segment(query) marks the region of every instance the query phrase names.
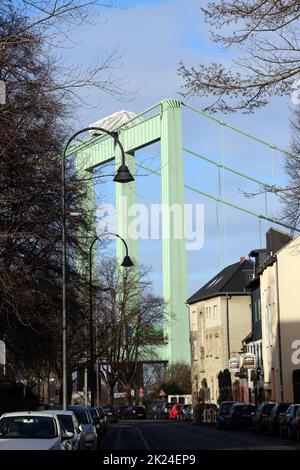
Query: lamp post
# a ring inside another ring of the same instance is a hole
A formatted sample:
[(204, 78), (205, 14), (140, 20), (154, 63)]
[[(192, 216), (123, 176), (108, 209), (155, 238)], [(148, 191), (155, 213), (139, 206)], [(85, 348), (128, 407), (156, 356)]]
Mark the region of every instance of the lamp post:
[(119, 148), (121, 152), (121, 164), (113, 180), (114, 182), (125, 183), (135, 181), (125, 162), (125, 151), (118, 137), (118, 133), (104, 129), (104, 128), (94, 126), (84, 128), (73, 134), (68, 140), (64, 148), (62, 159), (61, 178), (62, 191), (61, 192), (61, 200), (62, 210), (61, 214), (62, 238), (62, 357), (62, 368), (63, 410), (67, 410), (67, 401), (68, 397), (67, 390), (67, 356), (68, 352), (67, 347), (67, 310), (66, 287), (67, 275), (66, 277), (67, 257), (66, 219), (66, 161), (67, 151), (70, 144), (79, 134), (92, 130), (99, 131), (112, 137)]
[[(96, 242), (101, 237), (95, 236), (90, 246), (89, 253), (89, 291), (90, 295), (89, 302), (89, 315), (90, 337), (90, 373), (89, 375), (90, 381), (91, 398), (90, 403), (93, 407), (95, 403), (95, 360), (95, 346), (93, 314), (93, 296), (92, 261), (93, 255), (92, 257), (93, 248)], [(115, 233), (110, 232), (106, 232), (102, 235), (112, 235), (118, 238), (123, 242), (125, 249), (126, 254), (121, 264), (121, 266), (128, 268), (133, 266), (134, 264), (131, 259), (128, 252), (128, 247), (126, 241), (119, 235)]]

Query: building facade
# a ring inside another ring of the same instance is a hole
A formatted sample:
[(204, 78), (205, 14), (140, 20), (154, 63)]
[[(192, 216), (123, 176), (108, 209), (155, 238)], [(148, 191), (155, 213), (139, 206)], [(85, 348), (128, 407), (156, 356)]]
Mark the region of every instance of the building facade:
[(188, 299), (190, 322), (190, 333), (192, 376), (192, 383), (193, 403), (205, 402), (210, 403), (216, 403), (222, 399), (231, 398), (234, 390), (238, 390), (239, 378), (229, 372), (229, 359), (240, 357), (243, 338), (251, 331), (251, 314), (249, 293), (246, 288), (253, 277), (253, 263), (243, 258), (239, 262), (229, 266), (224, 269)]
[(279, 250), (276, 254), (269, 257), (263, 266), (261, 274), (261, 298), (262, 320), (263, 358), (264, 366), (264, 385), (266, 398), (272, 400), (299, 403), (300, 399), (300, 290), (299, 286), (300, 272), (300, 236)]

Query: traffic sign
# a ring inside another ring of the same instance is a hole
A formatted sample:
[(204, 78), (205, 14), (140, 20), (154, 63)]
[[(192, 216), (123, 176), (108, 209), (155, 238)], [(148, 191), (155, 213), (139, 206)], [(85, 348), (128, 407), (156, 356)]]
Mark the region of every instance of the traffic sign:
[(140, 388), (139, 391), (139, 396), (140, 398), (144, 398), (145, 394), (145, 392), (143, 388)]

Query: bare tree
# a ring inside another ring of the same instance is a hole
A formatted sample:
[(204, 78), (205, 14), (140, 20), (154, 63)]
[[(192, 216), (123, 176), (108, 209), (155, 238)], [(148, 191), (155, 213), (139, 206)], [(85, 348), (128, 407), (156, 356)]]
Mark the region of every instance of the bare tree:
[[(7, 376), (16, 381), (20, 375), (37, 384), (40, 377), (48, 377), (49, 368), (60, 378), (61, 372), (61, 198), (61, 153), (71, 129), (70, 120), (75, 113), (73, 94), (83, 86), (95, 85), (99, 91), (107, 92), (108, 88), (98, 80), (97, 74), (85, 81), (73, 76), (72, 82), (63, 80), (56, 58), (52, 56), (48, 40), (66, 26), (75, 26), (77, 15), (83, 20), (83, 2), (65, 1), (34, 1), (12, 2), (3, 0), (0, 5), (0, 79), (6, 81), (6, 102), (0, 109), (0, 336), (5, 338), (9, 356), (9, 368)], [(81, 206), (81, 217), (76, 221), (67, 215), (68, 297), (69, 370), (70, 374), (84, 357), (88, 342), (87, 329), (88, 307), (86, 303), (88, 296), (87, 272), (77, 270), (77, 256), (88, 259), (86, 248), (78, 238), (78, 229), (84, 232), (89, 231), (91, 215), (84, 207), (87, 191), (86, 181), (75, 178), (72, 162), (67, 161), (66, 199), (67, 213)], [(35, 18), (33, 9), (40, 13)]]
[[(214, 101), (206, 109), (212, 111), (233, 112), (241, 109), (246, 112), (252, 112), (268, 103), (271, 97), (275, 95), (281, 96), (291, 93), (293, 83), (299, 78), (300, 68), (299, 26), (300, 18), (300, 5), (298, 0), (234, 0), (222, 0), (208, 3), (202, 10), (205, 20), (210, 26), (212, 38), (214, 42), (234, 51), (235, 57), (232, 61), (232, 66), (226, 67), (221, 63), (200, 64), (199, 68), (186, 66), (181, 62), (179, 72), (184, 81), (182, 96), (214, 97)], [(228, 33), (222, 32), (227, 29)]]
[(99, 283), (102, 287), (106, 287), (106, 291), (102, 291), (99, 297), (97, 321), (97, 333), (100, 361), (102, 365), (102, 375), (110, 389), (110, 397), (112, 402), (115, 385), (119, 384), (122, 390), (126, 392), (127, 401), (132, 402), (131, 389), (142, 384), (142, 364), (154, 360), (158, 353), (157, 347), (163, 343), (162, 325), (164, 314), (164, 303), (161, 298), (152, 294), (151, 289), (151, 282), (146, 278), (149, 270), (142, 267), (128, 268), (118, 268), (114, 261), (110, 260), (101, 266), (99, 273)]
[(158, 384), (158, 388), (164, 390), (168, 394), (191, 394), (191, 368), (189, 364), (183, 363), (171, 363), (167, 365), (164, 379), (162, 383)]

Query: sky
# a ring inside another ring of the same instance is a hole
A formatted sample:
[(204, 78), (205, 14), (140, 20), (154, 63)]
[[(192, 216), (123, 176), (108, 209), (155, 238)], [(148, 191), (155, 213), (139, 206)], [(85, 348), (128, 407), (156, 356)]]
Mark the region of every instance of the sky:
[[(61, 52), (66, 63), (79, 63), (83, 67), (90, 66), (107, 52), (117, 50), (120, 57), (117, 68), (113, 71), (115, 77), (123, 82), (126, 89), (131, 92), (131, 96), (122, 102), (107, 94), (88, 90), (84, 91), (85, 99), (96, 106), (92, 109), (81, 109), (76, 124), (80, 128), (117, 111), (125, 109), (129, 111), (140, 112), (164, 98), (178, 97), (182, 81), (176, 72), (180, 59), (187, 65), (220, 61), (230, 64), (230, 55), (211, 42), (207, 26), (203, 21), (200, 7), (207, 3), (202, 0), (118, 0), (118, 8), (99, 9), (100, 17), (95, 16), (92, 24), (82, 26), (73, 31), (71, 38), (74, 44)], [(241, 256), (247, 256), (251, 250), (264, 245), (264, 233), (272, 224), (263, 222), (259, 224), (257, 219), (221, 205), (187, 190), (185, 194), (186, 202), (204, 204), (205, 218), (205, 235), (203, 249), (188, 253), (189, 271), (189, 295), (198, 289), (226, 265), (239, 261)], [(282, 168), (282, 155), (228, 130), (184, 108), (183, 113), (184, 146), (213, 159), (272, 184), (282, 184), (286, 180)], [(252, 115), (237, 114), (218, 117), (278, 145), (288, 147), (290, 140), (289, 108), (290, 98), (274, 98), (268, 106)], [(255, 191), (256, 186), (239, 177), (226, 172), (220, 172), (223, 183), (222, 197), (258, 213), (279, 216), (281, 209), (277, 201), (271, 195), (252, 198), (245, 198), (241, 191)], [(218, 169), (194, 157), (184, 154), (185, 182), (215, 195), (219, 194)], [(152, 277), (156, 292), (161, 293), (161, 248), (159, 242), (142, 241), (140, 245), (141, 262), (152, 267)], [(160, 201), (160, 181), (156, 175), (143, 175), (137, 178), (138, 201), (147, 204)], [(137, 161), (150, 160), (152, 167), (159, 170), (159, 144), (136, 153)], [(113, 184), (109, 180), (98, 188), (106, 202), (113, 202), (114, 193)], [(207, 103), (207, 99), (192, 98), (184, 101), (201, 110)], [(217, 213), (219, 222), (217, 227)]]

